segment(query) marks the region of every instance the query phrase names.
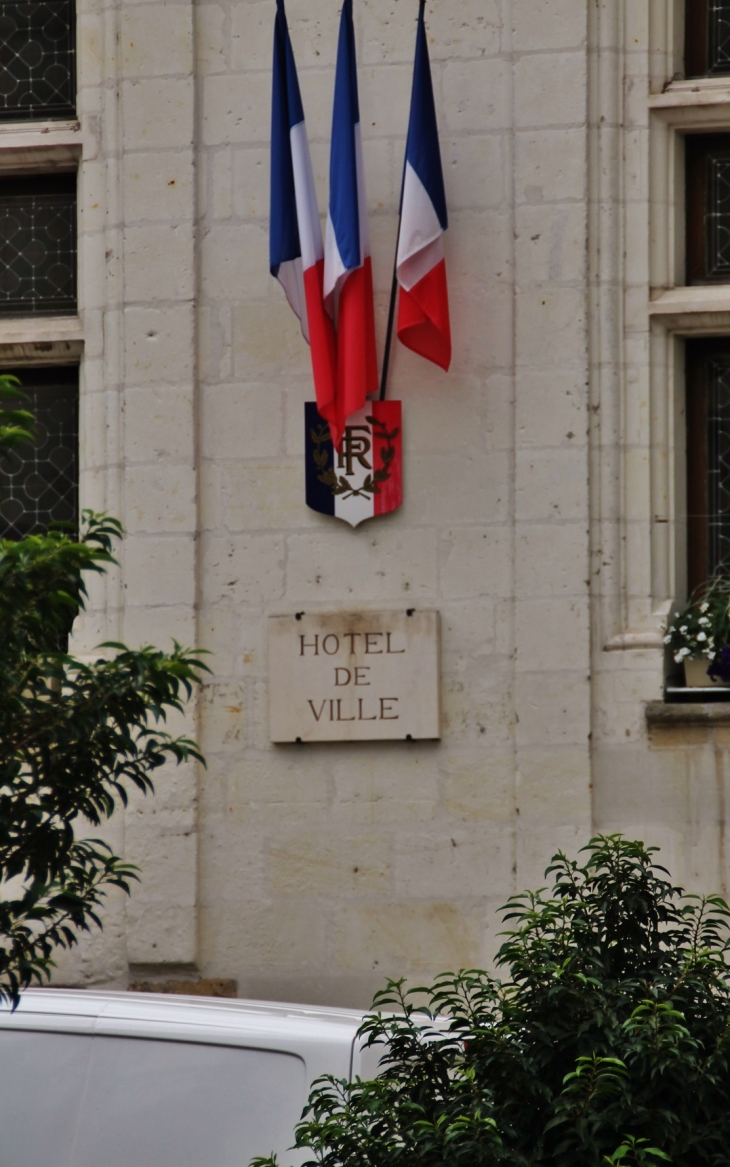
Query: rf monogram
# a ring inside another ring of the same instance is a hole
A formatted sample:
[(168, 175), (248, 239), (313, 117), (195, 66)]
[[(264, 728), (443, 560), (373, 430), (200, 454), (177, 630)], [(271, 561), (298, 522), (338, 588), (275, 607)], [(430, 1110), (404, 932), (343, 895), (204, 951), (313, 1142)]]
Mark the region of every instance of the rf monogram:
[(338, 469), (345, 469), (345, 473), (349, 478), (353, 473), (353, 459), (356, 459), (363, 468), (371, 471), (372, 467), (365, 456), (371, 450), (370, 429), (365, 425), (347, 425), (345, 430), (340, 451), (338, 457)]

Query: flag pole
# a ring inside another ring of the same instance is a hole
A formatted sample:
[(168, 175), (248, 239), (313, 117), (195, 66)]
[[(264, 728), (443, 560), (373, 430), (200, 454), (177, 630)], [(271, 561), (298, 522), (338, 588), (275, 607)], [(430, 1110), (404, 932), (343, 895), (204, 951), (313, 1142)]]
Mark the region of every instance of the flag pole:
[[(386, 338), (380, 387), (379, 400), (384, 401), (386, 397), (389, 368), (392, 344), (392, 337), (395, 318), (395, 311), (398, 289), (397, 268), (402, 219), (402, 211), (407, 162), (407, 149), (403, 168), (399, 207), (399, 213), (398, 226), (388, 318)], [(426, 0), (419, 0), (419, 19), (426, 7)]]

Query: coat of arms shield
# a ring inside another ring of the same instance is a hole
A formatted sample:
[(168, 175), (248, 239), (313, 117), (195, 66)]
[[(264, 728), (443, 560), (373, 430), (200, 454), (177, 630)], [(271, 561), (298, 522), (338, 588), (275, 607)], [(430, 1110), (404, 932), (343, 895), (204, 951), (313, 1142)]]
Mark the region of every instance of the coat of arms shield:
[(400, 401), (367, 402), (365, 407), (349, 417), (339, 452), (333, 448), (328, 424), (319, 415), (315, 402), (305, 402), (306, 502), (310, 508), (320, 513), (342, 519), (354, 527), (367, 519), (392, 512), (402, 504), (402, 437)]

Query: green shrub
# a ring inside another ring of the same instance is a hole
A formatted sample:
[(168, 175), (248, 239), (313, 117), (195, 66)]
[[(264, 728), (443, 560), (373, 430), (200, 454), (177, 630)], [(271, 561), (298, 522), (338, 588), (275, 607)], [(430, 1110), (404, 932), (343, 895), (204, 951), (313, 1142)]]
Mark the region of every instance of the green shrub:
[[(80, 535), (57, 530), (15, 541), (0, 539), (0, 906), (0, 997), (17, 1002), (19, 991), (49, 974), (54, 948), (76, 944), (78, 932), (100, 923), (97, 911), (110, 885), (127, 890), (136, 873), (100, 839), (77, 837), (78, 828), (97, 827), (112, 814), (117, 801), (126, 802), (129, 784), (145, 792), (152, 790), (151, 774), (169, 760), (203, 759), (194, 742), (164, 732), (166, 712), (181, 709), (205, 667), (195, 655), (175, 645), (171, 654), (147, 646), (136, 652), (118, 644), (107, 645), (97, 661), (80, 661), (60, 649), (86, 596), (85, 578), (113, 564), (112, 541), (122, 533), (118, 521), (87, 512)], [(32, 416), (14, 406), (20, 394), (14, 378), (0, 376), (0, 457), (32, 441)]]
[(485, 1165), (583, 1167), (671, 1162), (680, 1167), (730, 1163), (730, 1000), (727, 957), (729, 908), (719, 896), (693, 897), (671, 884), (649, 848), (616, 835), (592, 839), (582, 866), (558, 853), (548, 870), (554, 888), (513, 897), (503, 911), (508, 928), (496, 962), (510, 974), (503, 982), (480, 970), (441, 976), (432, 987), (407, 990), (402, 981), (388, 983), (361, 1029), (368, 1042), (385, 1048), (379, 1078), (350, 1083), (324, 1078), (315, 1083), (296, 1137), (296, 1146), (310, 1152), (306, 1161), (332, 1167), (478, 1167)]

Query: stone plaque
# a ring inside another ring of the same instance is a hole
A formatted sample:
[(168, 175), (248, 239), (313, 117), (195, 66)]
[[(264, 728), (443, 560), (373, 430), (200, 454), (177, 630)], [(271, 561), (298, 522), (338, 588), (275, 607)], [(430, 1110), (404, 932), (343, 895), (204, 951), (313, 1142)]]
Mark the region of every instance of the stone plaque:
[(269, 623), (269, 703), (270, 739), (274, 742), (293, 742), (428, 739), (440, 739), (440, 705), (439, 614), (435, 611), (318, 613), (271, 617)]

